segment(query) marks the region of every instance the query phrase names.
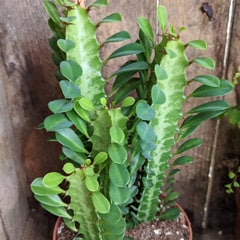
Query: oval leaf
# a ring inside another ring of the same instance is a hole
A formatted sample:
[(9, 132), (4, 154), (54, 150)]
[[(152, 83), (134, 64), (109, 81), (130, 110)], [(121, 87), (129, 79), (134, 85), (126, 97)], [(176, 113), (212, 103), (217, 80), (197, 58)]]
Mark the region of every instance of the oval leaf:
[(138, 20), (138, 24), (140, 28), (147, 37), (153, 42), (154, 37), (152, 28), (150, 23), (148, 19), (143, 17), (139, 17)]
[(50, 187), (55, 187), (59, 185), (65, 178), (66, 177), (61, 174), (57, 172), (50, 172), (52, 173), (48, 173), (44, 176), (43, 180), (43, 184), (44, 184)]
[(205, 41), (201, 40), (195, 40), (188, 42), (188, 44), (187, 45), (192, 47), (196, 49), (202, 50), (207, 48), (207, 43)]
[(127, 185), (130, 180), (130, 175), (127, 169), (124, 165), (113, 163), (110, 165), (109, 174), (110, 180), (111, 180), (113, 184), (119, 187), (123, 187)]
[(116, 163), (121, 164), (125, 163), (127, 159), (127, 152), (125, 148), (121, 145), (116, 143), (111, 143), (113, 144), (110, 144), (108, 151), (108, 153), (112, 161)]
[(90, 111), (94, 111), (95, 109), (95, 108), (92, 102), (88, 99), (84, 97), (82, 97), (79, 101), (80, 106), (85, 110)]
[(69, 159), (70, 159), (76, 163), (80, 165), (84, 164), (85, 160), (86, 160), (86, 156), (85, 154), (76, 152), (68, 148), (63, 146), (62, 149), (63, 154)]
[(131, 196), (129, 188), (125, 187), (119, 187), (115, 185), (112, 183), (110, 183), (109, 192), (110, 196), (112, 200), (115, 204), (120, 205), (125, 203), (129, 200)]
[(96, 174), (92, 176), (86, 176), (85, 180), (85, 184), (88, 190), (92, 192), (94, 192), (98, 191), (99, 188), (98, 177)]
[(86, 149), (85, 149), (83, 144), (82, 142), (75, 132), (70, 128), (67, 128), (59, 130), (56, 133), (56, 138), (58, 142), (74, 151), (78, 152), (87, 153)]
[(60, 22), (60, 15), (56, 6), (53, 2), (46, 0), (44, 0), (44, 7), (49, 16), (53, 21), (54, 22), (57, 24), (61, 23)]
[(60, 64), (60, 70), (63, 76), (67, 78), (69, 80), (74, 82), (80, 78), (82, 74), (82, 69), (79, 64), (71, 60), (66, 60), (68, 61), (62, 61)]
[(142, 101), (138, 103), (136, 107), (136, 111), (137, 115), (140, 119), (148, 121), (148, 120), (152, 120), (155, 116), (155, 112), (154, 109), (153, 109), (149, 106), (147, 102), (143, 101)]
[(113, 125), (110, 129), (110, 131), (111, 141), (117, 143), (123, 143), (125, 139), (125, 135), (123, 131), (120, 127), (114, 126)]
[(63, 170), (66, 174), (70, 174), (74, 172), (75, 168), (73, 164), (71, 163), (66, 163), (65, 165), (64, 163)]
[(75, 43), (70, 40), (61, 39), (60, 38), (57, 42), (58, 47), (64, 52), (66, 53), (75, 47)]
[(43, 123), (46, 130), (49, 131), (54, 131), (65, 128), (70, 127), (72, 126), (72, 122), (67, 119), (63, 114), (53, 114), (55, 115), (51, 115), (46, 118), (45, 119)]
[(146, 141), (153, 142), (156, 140), (156, 135), (153, 128), (148, 124), (145, 122), (140, 122), (139, 124), (138, 122), (137, 128), (137, 132), (141, 139)]
[(64, 99), (60, 99), (58, 100), (54, 100), (48, 103), (48, 106), (51, 111), (56, 114), (57, 113), (61, 113), (71, 111), (73, 107), (73, 105), (72, 101), (69, 101)]
[(166, 95), (164, 93), (157, 85), (153, 85), (151, 92), (151, 96), (152, 98), (153, 104), (161, 104), (165, 103), (166, 99)]
[(62, 92), (65, 98), (75, 98), (80, 97), (81, 93), (80, 89), (77, 85), (72, 82), (65, 80), (63, 80), (59, 82)]
[(163, 211), (165, 212), (161, 214), (159, 218), (162, 220), (173, 220), (177, 218), (179, 216), (180, 212), (179, 208), (175, 207), (171, 207), (173, 208), (170, 208), (165, 211)]
[(92, 195), (92, 201), (95, 208), (98, 213), (106, 214), (107, 213), (110, 211), (110, 204), (108, 200), (102, 193), (98, 192), (93, 192)]
[(209, 69), (214, 69), (215, 67), (215, 62), (212, 58), (202, 57), (197, 57), (199, 58), (195, 58), (193, 61), (203, 67)]
[(159, 7), (158, 5), (157, 14), (158, 20), (160, 24), (161, 29), (163, 33), (165, 32), (167, 24), (167, 11), (165, 7), (160, 5)]
[(213, 75), (201, 75), (194, 77), (193, 80), (201, 83), (208, 86), (217, 87), (220, 85), (220, 79), (217, 77)]
[(157, 78), (157, 80), (166, 80), (168, 77), (167, 73), (160, 65), (156, 64), (154, 70), (155, 70), (155, 74)]
[(193, 157), (189, 156), (182, 156), (178, 158), (174, 161), (173, 166), (179, 165), (183, 165), (189, 163), (191, 163), (193, 161)]
[(34, 195), (35, 199), (39, 201), (40, 203), (50, 206), (59, 207), (63, 207), (67, 205), (61, 200), (61, 198), (57, 195)]
[(99, 164), (105, 162), (108, 158), (108, 154), (105, 152), (100, 152), (95, 156), (94, 160), (94, 164)]

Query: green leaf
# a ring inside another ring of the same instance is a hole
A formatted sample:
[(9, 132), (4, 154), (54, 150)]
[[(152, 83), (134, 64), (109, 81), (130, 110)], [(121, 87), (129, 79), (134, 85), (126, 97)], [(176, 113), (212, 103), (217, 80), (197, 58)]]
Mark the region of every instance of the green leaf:
[(190, 96), (195, 97), (210, 97), (219, 96), (223, 96), (231, 92), (233, 88), (233, 86), (229, 81), (222, 79), (220, 81), (220, 86), (218, 87), (213, 87), (207, 86), (205, 85), (201, 86), (194, 91)]
[(179, 216), (180, 212), (179, 208), (175, 207), (174, 207), (167, 209), (165, 212), (161, 214), (159, 218), (162, 220), (173, 220), (177, 218)]
[(110, 179), (114, 185), (118, 186), (119, 187), (123, 187), (127, 185), (130, 180), (130, 175), (127, 169), (124, 165), (121, 164), (111, 163), (109, 171), (109, 175)]
[(92, 194), (92, 198), (93, 204), (97, 212), (100, 213), (105, 214), (109, 212), (110, 210), (110, 204), (107, 198), (100, 192), (93, 192)]
[(189, 163), (191, 163), (193, 161), (193, 157), (189, 156), (182, 156), (178, 158), (174, 161), (173, 166), (179, 165), (183, 165)]
[(70, 174), (74, 172), (75, 168), (73, 164), (71, 163), (65, 163), (63, 167), (63, 171), (67, 174)]
[(34, 195), (35, 199), (39, 201), (41, 203), (49, 206), (58, 207), (63, 207), (65, 206), (66, 208), (66, 205), (61, 199), (58, 195)]
[(72, 101), (67, 100), (63, 99), (58, 99), (60, 100), (54, 100), (48, 103), (48, 106), (51, 111), (56, 114), (56, 113), (60, 113), (67, 112), (71, 110), (72, 110), (73, 106), (73, 105)]
[(44, 0), (44, 7), (49, 16), (56, 24), (60, 24), (60, 15), (56, 6), (53, 2), (46, 0)]
[(88, 111), (95, 111), (95, 109), (94, 105), (88, 98), (82, 97), (79, 101), (80, 106), (85, 110)]
[(60, 217), (71, 219), (73, 218), (68, 214), (66, 209), (63, 207), (61, 207), (49, 206), (45, 204), (41, 204), (42, 207), (46, 210), (52, 214), (57, 216)]
[(108, 38), (107, 39), (105, 42), (106, 43), (117, 42), (126, 41), (124, 40), (129, 40), (131, 38), (130, 34), (126, 31), (122, 31), (120, 32), (119, 32), (115, 34), (114, 34)]
[(96, 174), (92, 176), (86, 176), (85, 180), (85, 184), (88, 190), (92, 192), (94, 192), (98, 191), (99, 188), (98, 177)]
[(110, 224), (115, 224), (120, 221), (120, 220), (122, 217), (122, 213), (121, 211), (116, 205), (112, 204), (110, 206), (110, 212), (109, 210), (108, 214), (100, 214), (101, 219), (102, 219), (106, 222)]
[(101, 20), (100, 23), (110, 23), (117, 22), (121, 22), (122, 18), (121, 20), (121, 15), (118, 13), (114, 13), (110, 15), (109, 15)]
[(202, 143), (203, 142), (202, 139), (197, 138), (193, 138), (191, 139), (190, 139), (185, 142), (177, 149), (176, 154), (179, 154), (188, 150), (192, 148), (200, 146)]
[(216, 100), (214, 101), (205, 103), (198, 106), (190, 110), (188, 113), (196, 113), (205, 112), (220, 111), (224, 111), (230, 108), (229, 104), (224, 100)]
[(81, 94), (80, 89), (77, 85), (72, 82), (65, 80), (61, 80), (59, 83), (63, 94), (65, 98), (75, 98), (80, 97)]
[(179, 195), (179, 193), (177, 192), (173, 192), (169, 193), (164, 199), (164, 202), (172, 201), (177, 199)]
[(86, 159), (86, 158), (85, 154), (76, 152), (68, 148), (63, 146), (62, 149), (63, 154), (69, 159), (70, 159), (76, 163), (80, 165), (84, 164), (84, 163)]
[(85, 120), (85, 121), (90, 123), (91, 122), (90, 118), (89, 111), (84, 109), (80, 106), (79, 101), (75, 101), (74, 104), (74, 109), (77, 114), (84, 120)]
[(148, 19), (143, 17), (139, 17), (138, 20), (138, 24), (140, 28), (147, 37), (153, 42), (154, 38), (153, 30), (152, 29), (151, 25)]
[(157, 13), (158, 20), (160, 24), (161, 29), (163, 33), (165, 32), (167, 24), (167, 11), (165, 7), (163, 6), (158, 6)]
[(199, 58), (195, 58), (193, 61), (203, 67), (209, 69), (214, 69), (215, 67), (215, 62), (212, 58), (202, 57), (197, 57)]
[(151, 92), (151, 96), (152, 98), (153, 104), (161, 104), (165, 103), (166, 99), (166, 95), (164, 93), (158, 86), (159, 85), (153, 85)]
[(156, 135), (153, 128), (148, 124), (145, 122), (140, 122), (139, 124), (138, 122), (137, 129), (136, 127), (137, 131), (137, 132), (141, 139), (146, 141), (153, 142), (156, 140)]
[(234, 179), (236, 175), (233, 171), (229, 171), (228, 177), (231, 179)]
[(156, 64), (154, 68), (155, 72), (155, 73), (157, 80), (166, 80), (168, 77), (167, 73), (160, 65)]
[(134, 62), (121, 68), (113, 74), (114, 75), (112, 76), (117, 75), (127, 72), (135, 71), (139, 71), (149, 69), (149, 66), (147, 62)]
[(88, 130), (88, 128), (86, 122), (81, 118), (73, 111), (70, 111), (66, 113), (68, 118), (69, 118), (74, 125), (81, 133), (87, 137), (89, 137)]
[(219, 87), (220, 83), (220, 79), (217, 77), (213, 75), (200, 75), (195, 77), (194, 76), (193, 80), (199, 82), (208, 86), (217, 87)]
[(45, 119), (43, 123), (44, 124), (44, 128), (48, 131), (55, 131), (64, 128), (70, 127), (72, 126), (72, 122), (68, 120), (65, 116), (66, 115), (60, 114), (54, 114), (52, 115), (51, 115), (46, 118)]
[(128, 107), (134, 105), (135, 101), (135, 98), (130, 96), (128, 96), (128, 97), (124, 99), (122, 103), (122, 107)]
[(43, 184), (47, 185), (49, 187), (57, 187), (65, 178), (66, 177), (61, 174), (57, 172), (49, 172), (51, 173), (47, 173), (44, 177), (43, 180)]
[(63, 76), (67, 78), (69, 80), (74, 82), (80, 78), (82, 74), (82, 70), (81, 66), (77, 63), (71, 60), (66, 60), (68, 61), (62, 61), (60, 64), (60, 70)]
[(119, 143), (119, 144), (123, 143), (125, 139), (125, 135), (123, 131), (120, 127), (116, 126), (112, 126), (110, 129), (110, 132), (111, 140), (114, 144), (115, 141), (115, 143)]
[(131, 196), (129, 188), (125, 187), (119, 187), (115, 185), (112, 183), (110, 183), (109, 190), (109, 192), (111, 199), (115, 204), (120, 205), (125, 203), (129, 200)]
[(60, 49), (64, 52), (66, 53), (75, 47), (75, 43), (70, 40), (60, 39), (58, 39), (57, 44)]
[(143, 101), (142, 101), (138, 103), (136, 107), (136, 113), (137, 115), (140, 119), (148, 121), (148, 120), (152, 120), (155, 116), (155, 112), (153, 108), (151, 108), (147, 102)]
[(105, 152), (99, 152), (95, 157), (93, 162), (95, 163), (93, 164), (100, 164), (104, 162), (108, 159), (108, 154)]
[(205, 41), (201, 40), (195, 40), (188, 42), (188, 44), (187, 45), (192, 47), (196, 49), (202, 50), (207, 48), (207, 43)]
[(144, 49), (140, 44), (136, 43), (130, 43), (128, 44), (123, 46), (119, 48), (110, 55), (108, 59), (111, 59), (119, 57), (131, 55), (135, 55), (143, 52), (144, 50)]
[(108, 153), (112, 161), (116, 163), (121, 164), (125, 163), (127, 159), (127, 152), (125, 148), (121, 144), (113, 143), (109, 145)]
[(60, 194), (64, 193), (64, 190), (63, 190), (59, 187), (58, 186), (53, 188), (54, 187), (48, 187), (42, 183), (43, 179), (41, 178), (37, 178), (33, 180), (31, 184), (31, 188), (32, 192), (36, 195), (45, 195)]
[(66, 128), (64, 129), (58, 130), (56, 133), (56, 138), (58, 142), (62, 144), (62, 145), (71, 149), (74, 151), (83, 153), (87, 153), (87, 150), (85, 149), (83, 144), (79, 137), (76, 134), (71, 128)]
[(108, 5), (108, 1), (106, 0), (97, 0), (91, 4), (91, 6), (98, 7), (107, 6)]

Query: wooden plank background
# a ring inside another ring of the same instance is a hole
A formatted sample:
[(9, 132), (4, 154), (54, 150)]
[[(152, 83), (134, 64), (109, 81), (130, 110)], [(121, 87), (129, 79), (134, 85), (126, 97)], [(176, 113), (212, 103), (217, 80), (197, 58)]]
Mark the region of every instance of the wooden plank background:
[[(47, 133), (35, 129), (48, 113), (47, 105), (48, 101), (60, 97), (60, 92), (53, 74), (55, 68), (51, 61), (51, 54), (47, 42), (50, 35), (47, 25), (47, 16), (42, 5), (42, 1), (16, 0), (2, 1), (0, 12), (0, 80), (3, 84), (9, 113), (11, 117), (9, 125), (14, 133), (14, 143), (8, 148), (12, 151), (19, 147), (18, 159), (20, 164), (19, 169), (23, 168), (25, 173), (18, 176), (20, 184), (27, 191), (23, 197), (28, 199), (30, 208), (36, 208), (36, 203), (32, 198), (28, 185), (34, 178), (50, 170), (58, 169), (60, 165), (56, 165), (56, 159), (59, 153), (59, 148), (53, 143), (47, 144)], [(201, 55), (213, 57), (216, 61), (216, 69), (214, 73), (220, 77), (231, 79), (240, 62), (239, 45), (239, 34), (240, 26), (238, 20), (240, 12), (240, 0), (214, 0), (208, 1), (214, 11), (214, 20), (210, 21), (205, 13), (201, 12), (201, 5), (207, 0), (177, 0), (173, 1), (165, 0), (110, 0), (107, 8), (92, 11), (92, 17), (96, 20), (105, 15), (115, 12), (121, 12), (124, 21), (112, 27), (106, 24), (98, 29), (98, 36), (100, 42), (108, 36), (121, 29), (125, 29), (132, 33), (133, 39), (137, 36), (137, 26), (136, 21), (138, 16), (144, 16), (150, 19), (156, 34), (160, 34), (156, 18), (156, 6), (162, 3), (168, 10), (170, 23), (177, 27), (186, 26), (188, 30), (182, 33), (184, 41), (203, 39), (208, 42), (208, 50), (203, 51)], [(180, 193), (180, 202), (189, 214), (195, 231), (201, 230), (204, 218), (207, 226), (215, 231), (232, 229), (234, 222), (234, 205), (233, 196), (226, 195), (224, 191), (224, 184), (226, 184), (228, 167), (232, 165), (232, 160), (238, 158), (240, 154), (239, 143), (240, 139), (238, 131), (224, 120), (218, 125), (216, 121), (208, 121), (197, 133), (204, 139), (204, 144), (192, 153), (195, 158), (194, 163), (185, 167), (179, 176), (175, 187)], [(107, 76), (112, 69), (119, 66), (121, 62), (115, 61), (105, 66), (104, 75)], [(215, 159), (212, 189), (209, 183), (209, 170), (211, 159)], [(202, 73), (201, 68), (192, 65), (188, 77)], [(113, 48), (109, 46), (102, 49), (103, 58), (109, 55)], [(187, 53), (190, 59), (200, 53), (195, 50), (191, 50)], [(229, 99), (233, 103), (239, 100), (234, 93)], [(207, 219), (204, 210), (205, 206), (209, 207)], [(233, 18), (228, 18), (230, 10), (233, 14)], [(214, 144), (217, 139), (217, 146), (215, 153)], [(232, 27), (229, 32), (229, 24), (232, 20)], [(229, 52), (227, 47), (230, 43)], [(0, 198), (4, 194), (0, 193)]]

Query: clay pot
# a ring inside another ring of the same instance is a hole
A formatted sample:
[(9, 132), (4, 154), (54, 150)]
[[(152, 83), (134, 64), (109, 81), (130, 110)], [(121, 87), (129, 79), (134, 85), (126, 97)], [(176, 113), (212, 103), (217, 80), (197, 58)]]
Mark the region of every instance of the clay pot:
[[(189, 239), (187, 240), (193, 240), (193, 235), (192, 230), (191, 223), (186, 213), (182, 207), (177, 203), (176, 204), (176, 205), (180, 210), (183, 214), (186, 221), (186, 226), (187, 224), (189, 235)], [(58, 218), (55, 224), (53, 232), (53, 236), (52, 240), (57, 240), (57, 235), (58, 229), (61, 223), (61, 218)]]

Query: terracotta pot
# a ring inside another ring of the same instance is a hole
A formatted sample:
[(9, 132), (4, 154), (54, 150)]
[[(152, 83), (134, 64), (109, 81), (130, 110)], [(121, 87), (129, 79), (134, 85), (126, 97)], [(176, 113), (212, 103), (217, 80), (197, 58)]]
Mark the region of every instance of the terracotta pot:
[[(193, 235), (192, 230), (191, 223), (186, 213), (182, 207), (177, 203), (176, 204), (176, 205), (180, 210), (183, 214), (185, 218), (187, 227), (188, 227), (189, 235), (189, 239), (187, 240), (193, 240)], [(53, 232), (53, 236), (52, 240), (57, 240), (57, 235), (58, 229), (61, 223), (61, 218), (58, 218), (55, 224)]]

